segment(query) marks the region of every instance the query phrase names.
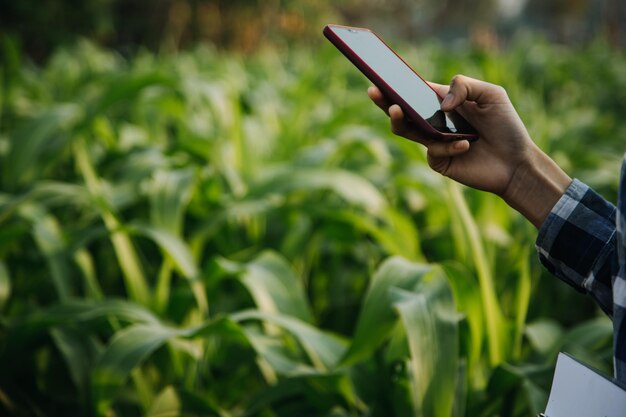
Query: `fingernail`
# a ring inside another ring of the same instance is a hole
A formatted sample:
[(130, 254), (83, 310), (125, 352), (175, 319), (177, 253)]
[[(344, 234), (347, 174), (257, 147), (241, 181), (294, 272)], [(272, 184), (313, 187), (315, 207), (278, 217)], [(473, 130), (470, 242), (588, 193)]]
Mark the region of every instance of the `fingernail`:
[(390, 116), (393, 112), (393, 114), (402, 114), (402, 110), (400, 106), (396, 104), (394, 104), (390, 106), (388, 112), (389, 110)]
[(448, 93), (444, 98), (442, 102), (441, 103), (440, 107), (443, 109), (444, 107), (448, 107), (451, 102), (452, 102), (454, 97), (453, 96), (451, 93)]
[(456, 150), (460, 150), (464, 148), (465, 148), (465, 140), (454, 141), (453, 148)]

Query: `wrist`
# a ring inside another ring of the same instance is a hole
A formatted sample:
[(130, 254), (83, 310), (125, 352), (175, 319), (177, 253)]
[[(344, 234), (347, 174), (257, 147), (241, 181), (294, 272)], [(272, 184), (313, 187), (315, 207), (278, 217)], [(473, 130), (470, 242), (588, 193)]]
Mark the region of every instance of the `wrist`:
[(502, 197), (508, 205), (515, 209), (530, 221), (535, 227), (540, 228), (552, 209), (563, 195), (571, 183), (572, 179), (550, 158), (534, 144), (526, 161), (518, 166), (513, 174), (510, 182)]

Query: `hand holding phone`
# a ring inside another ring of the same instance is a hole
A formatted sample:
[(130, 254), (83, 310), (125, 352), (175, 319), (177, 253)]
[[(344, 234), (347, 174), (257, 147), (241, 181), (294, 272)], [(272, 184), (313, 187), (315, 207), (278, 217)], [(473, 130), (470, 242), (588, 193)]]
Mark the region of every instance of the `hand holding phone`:
[[(497, 194), (534, 224), (538, 228), (571, 181), (565, 172), (534, 144), (504, 89), (497, 85), (459, 75), (453, 78), (449, 86), (427, 83), (412, 70), (375, 35), (368, 30), (330, 25), (324, 29), (325, 35), (376, 85), (367, 91), (371, 99), (390, 116), (393, 133), (422, 144), (427, 148), (428, 163), (432, 169), (447, 177), (473, 188)], [(480, 133), (480, 140), (470, 144), (479, 135), (463, 132), (457, 124), (450, 128), (446, 118), (446, 127), (453, 132), (441, 132), (442, 124), (431, 125), (426, 121), (436, 110), (443, 110), (447, 117), (456, 109), (460, 109), (465, 117)], [(406, 84), (419, 85), (411, 91), (429, 97), (430, 107), (424, 110), (405, 89)], [(358, 42), (347, 35), (367, 34), (367, 41)], [(382, 56), (395, 64), (375, 64)], [(388, 68), (402, 68), (402, 78)], [(378, 45), (375, 50), (380, 53), (367, 52), (372, 45)]]
[(477, 133), (463, 117), (455, 111), (445, 112), (441, 110), (440, 104), (443, 99), (418, 74), (374, 33), (368, 29), (333, 25), (327, 25), (324, 29), (324, 35), (365, 75), (382, 91), (387, 98), (401, 107), (404, 113), (424, 135), (434, 140), (444, 141), (461, 140), (475, 141), (478, 137)]

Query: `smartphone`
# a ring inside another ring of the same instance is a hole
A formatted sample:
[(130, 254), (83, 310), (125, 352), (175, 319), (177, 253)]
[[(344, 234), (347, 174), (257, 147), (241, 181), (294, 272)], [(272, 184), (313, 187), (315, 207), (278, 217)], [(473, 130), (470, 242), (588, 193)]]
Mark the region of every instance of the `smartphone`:
[(432, 139), (443, 141), (464, 140), (474, 141), (479, 138), (476, 130), (456, 111), (444, 112), (440, 109), (441, 97), (397, 54), (377, 35), (369, 29), (335, 25), (328, 25), (324, 27), (323, 33), (373, 84), (377, 86), (390, 101), (399, 105), (408, 119), (426, 136)]

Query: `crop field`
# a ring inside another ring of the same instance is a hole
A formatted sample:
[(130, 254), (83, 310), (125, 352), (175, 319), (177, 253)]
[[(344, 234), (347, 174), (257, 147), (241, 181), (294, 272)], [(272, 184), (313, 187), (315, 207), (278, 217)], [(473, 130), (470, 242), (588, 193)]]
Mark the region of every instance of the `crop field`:
[[(517, 417), (535, 415), (544, 408), (557, 352), (566, 351), (608, 372), (611, 366), (611, 322), (588, 300), (542, 270), (533, 248), (537, 230), (495, 196), (466, 189), (428, 170), (423, 147), (390, 134), (387, 117), (366, 98), (367, 81), (331, 46), (264, 50), (248, 56), (202, 47), (174, 54), (139, 53), (129, 58), (86, 42), (60, 49), (40, 68), (26, 62), (10, 43), (3, 46), (0, 81), (0, 414), (18, 416), (333, 416)], [(535, 141), (573, 176), (589, 183), (609, 199), (615, 199), (619, 166), (626, 142), (626, 58), (600, 42), (578, 50), (522, 38), (501, 52), (462, 48), (450, 50), (438, 44), (400, 45), (401, 54), (429, 79), (445, 84), (456, 72), (504, 85)]]

